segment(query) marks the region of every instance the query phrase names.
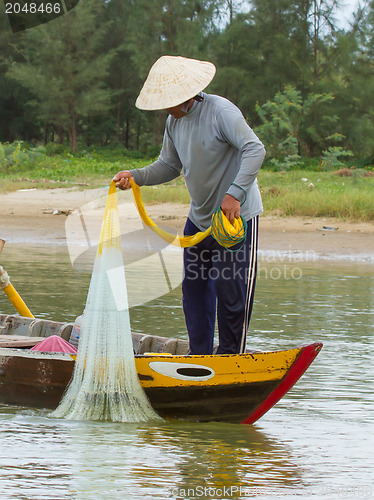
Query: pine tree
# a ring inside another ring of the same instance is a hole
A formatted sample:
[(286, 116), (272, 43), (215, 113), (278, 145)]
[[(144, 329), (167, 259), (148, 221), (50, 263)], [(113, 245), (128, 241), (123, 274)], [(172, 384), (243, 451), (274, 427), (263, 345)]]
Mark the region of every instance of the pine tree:
[(368, 163), (373, 163), (374, 159), (374, 103), (373, 99), (374, 91), (374, 1), (371, 0), (364, 9), (358, 7), (350, 32), (340, 37), (338, 45), (339, 53), (336, 63), (337, 73), (339, 77), (337, 89), (336, 110), (341, 119), (345, 134), (351, 147), (356, 155), (362, 158)]
[[(197, 0), (193, 2), (186, 0), (139, 0), (131, 3), (124, 36), (126, 43), (126, 48), (131, 55), (130, 65), (135, 69), (137, 78), (136, 95), (139, 93), (141, 86), (154, 62), (162, 55), (177, 55), (199, 59), (205, 59), (208, 55), (206, 44), (207, 35), (213, 26), (213, 21), (221, 0)], [(152, 140), (156, 145), (161, 143), (165, 119), (164, 115), (160, 113), (143, 113), (135, 115), (139, 126), (143, 123), (141, 117), (146, 116), (146, 120), (150, 125)], [(138, 128), (136, 135), (140, 134)]]
[(75, 152), (77, 144), (78, 123), (80, 119), (104, 112), (109, 109), (112, 91), (104, 85), (104, 79), (107, 74), (109, 65), (114, 53), (101, 50), (103, 38), (107, 30), (107, 25), (100, 23), (101, 6), (93, 0), (87, 0), (65, 15), (45, 25), (26, 31), (17, 46), (25, 62), (13, 62), (8, 72), (8, 76), (21, 84), (33, 94), (34, 98), (28, 105), (34, 106), (39, 117), (45, 124), (51, 124), (59, 130), (68, 132), (71, 148)]
[(27, 107), (28, 100), (32, 97), (30, 93), (23, 88), (20, 84), (7, 77), (7, 72), (11, 61), (19, 60), (20, 58), (13, 45), (19, 39), (20, 35), (12, 33), (7, 17), (1, 11), (0, 16), (0, 112), (1, 116), (0, 125), (0, 142), (11, 142), (19, 138), (28, 140), (41, 137), (40, 124), (34, 112)]

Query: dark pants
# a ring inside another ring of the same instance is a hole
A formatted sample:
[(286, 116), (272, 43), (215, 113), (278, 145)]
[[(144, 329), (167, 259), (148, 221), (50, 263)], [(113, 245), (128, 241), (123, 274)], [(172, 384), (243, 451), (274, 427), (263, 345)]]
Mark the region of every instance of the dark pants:
[[(197, 245), (184, 249), (184, 276), (182, 284), (184, 314), (189, 335), (190, 349), (190, 354), (212, 354), (215, 327), (216, 309), (218, 322), (219, 342), (217, 354), (230, 353), (240, 353), (245, 351), (246, 336), (252, 310), (257, 268), (257, 256), (258, 216), (248, 221), (247, 238), (242, 248), (234, 252), (219, 245), (210, 235)], [(200, 230), (187, 218), (184, 234), (190, 235), (194, 234)]]

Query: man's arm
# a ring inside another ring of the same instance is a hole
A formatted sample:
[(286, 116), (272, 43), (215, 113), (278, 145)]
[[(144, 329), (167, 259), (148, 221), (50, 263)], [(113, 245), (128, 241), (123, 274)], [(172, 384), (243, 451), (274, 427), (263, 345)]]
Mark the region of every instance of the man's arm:
[(165, 183), (181, 175), (182, 165), (173, 142), (170, 137), (167, 126), (164, 135), (162, 150), (158, 159), (150, 165), (139, 169), (135, 169), (131, 171), (120, 171), (113, 179), (116, 183), (116, 187), (123, 189), (127, 189), (131, 187), (128, 179), (133, 178), (138, 185), (153, 185)]
[[(234, 216), (237, 217), (240, 212), (240, 204), (244, 202), (249, 188), (256, 178), (264, 159), (266, 152), (264, 146), (256, 135), (246, 122), (239, 110), (239, 108), (224, 108), (220, 114), (219, 121), (222, 138), (241, 153), (240, 168), (235, 178), (222, 202), (221, 207), (227, 217), (232, 222)], [(235, 201), (236, 199), (239, 203), (239, 207)]]

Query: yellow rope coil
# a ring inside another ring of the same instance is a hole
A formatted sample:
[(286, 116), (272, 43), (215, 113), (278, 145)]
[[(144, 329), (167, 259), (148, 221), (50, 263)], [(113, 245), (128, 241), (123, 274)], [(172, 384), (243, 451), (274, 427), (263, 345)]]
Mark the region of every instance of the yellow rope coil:
[(247, 232), (247, 223), (242, 217), (234, 219), (234, 224), (230, 223), (220, 208), (213, 214), (211, 223), (212, 231), (212, 236), (222, 247), (229, 248), (245, 241)]

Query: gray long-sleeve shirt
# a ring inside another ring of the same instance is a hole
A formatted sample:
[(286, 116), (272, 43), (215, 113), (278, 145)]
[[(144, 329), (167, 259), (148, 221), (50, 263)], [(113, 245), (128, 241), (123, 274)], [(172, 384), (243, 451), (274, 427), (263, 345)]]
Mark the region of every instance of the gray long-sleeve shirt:
[(169, 115), (166, 124), (162, 149), (158, 160), (144, 168), (132, 171), (135, 181), (139, 185), (152, 185), (164, 183), (177, 177), (183, 172), (188, 190), (191, 197), (191, 203), (188, 217), (202, 231), (210, 226), (212, 213), (220, 206), (225, 194), (230, 194), (241, 202), (241, 215), (247, 220), (263, 212), (261, 197), (256, 178), (265, 156), (264, 146), (246, 122), (240, 110), (228, 100), (219, 96), (202, 93), (203, 101), (194, 103), (184, 118), (176, 119)]

